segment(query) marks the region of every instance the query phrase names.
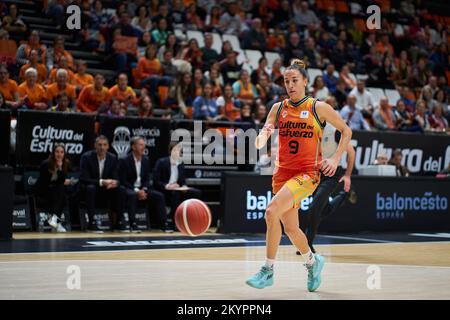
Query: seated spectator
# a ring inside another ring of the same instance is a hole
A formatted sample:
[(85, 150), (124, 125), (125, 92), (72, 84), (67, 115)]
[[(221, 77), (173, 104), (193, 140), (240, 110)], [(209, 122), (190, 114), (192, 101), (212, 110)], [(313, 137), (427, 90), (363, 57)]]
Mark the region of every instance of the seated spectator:
[(211, 9), (211, 10), (207, 15), (205, 22), (205, 30), (209, 32), (215, 32), (219, 33), (220, 31), (220, 21), (222, 13), (221, 8), (220, 6), (216, 5), (214, 5)]
[(265, 57), (261, 57), (258, 62), (258, 68), (256, 69), (251, 72), (251, 80), (252, 84), (257, 85), (257, 84), (259, 80), (262, 75), (265, 75), (269, 77), (269, 75), (266, 70), (268, 63), (267, 59)]
[(419, 99), (423, 100), (426, 104), (427, 112), (431, 112), (431, 111), (436, 104), (437, 102), (433, 98), (432, 88), (426, 86), (422, 89)]
[[(118, 160), (116, 156), (108, 151), (109, 147), (109, 141), (105, 136), (101, 135), (95, 139), (95, 149), (84, 153), (81, 157), (80, 164), (80, 192), (86, 201), (87, 213), (89, 218), (88, 231), (98, 233), (103, 233), (99, 227), (98, 222), (95, 218), (96, 210), (96, 205), (105, 203), (111, 210), (119, 215), (123, 215), (123, 210), (119, 195)], [(126, 225), (120, 230), (126, 230)], [(121, 217), (120, 221), (123, 221), (123, 217)]]
[(110, 102), (111, 96), (108, 88), (104, 86), (105, 79), (102, 74), (99, 73), (95, 75), (94, 84), (86, 85), (81, 91), (77, 101), (77, 111), (79, 112), (96, 114), (106, 112), (108, 106)]
[(61, 93), (57, 95), (56, 100), (57, 104), (49, 109), (49, 111), (56, 112), (74, 112), (70, 105), (71, 101), (67, 94), (65, 92), (61, 92)]
[(356, 104), (357, 108), (369, 114), (372, 114), (374, 106), (374, 100), (372, 95), (369, 91), (365, 89), (365, 84), (364, 80), (358, 80), (357, 83), (357, 87), (353, 88), (350, 92), (349, 94), (354, 95), (356, 98)]
[[(293, 32), (289, 34), (289, 36), (288, 41), (284, 50), (283, 49), (284, 65), (289, 65), (291, 60), (295, 58), (304, 56), (304, 52), (303, 52), (301, 43), (300, 42), (300, 36), (297, 32)], [(311, 63), (310, 66), (312, 67)]]
[(146, 6), (145, 5), (141, 5), (137, 8), (136, 12), (136, 16), (131, 20), (131, 25), (137, 30), (141, 33), (151, 31), (152, 27), (152, 22), (149, 16), (149, 13)]
[(158, 21), (158, 27), (153, 30), (151, 34), (153, 39), (157, 44), (159, 46), (165, 45), (169, 34), (168, 30), (167, 21), (164, 17)]
[(386, 97), (381, 97), (379, 104), (379, 108), (376, 109), (373, 114), (373, 118), (375, 126), (378, 130), (397, 130), (396, 124), (397, 120), (395, 115)]
[(394, 111), (395, 116), (397, 120), (396, 124), (399, 130), (404, 131), (421, 131), (420, 127), (417, 122), (414, 118), (412, 113), (407, 110), (405, 105), (403, 101), (399, 99), (397, 102), (396, 107)]
[(416, 103), (415, 100), (415, 96), (414, 94), (408, 87), (404, 86), (400, 86), (399, 85), (398, 90), (400, 96), (400, 100), (402, 100), (403, 101), (405, 105), (407, 110), (413, 113), (414, 113)]
[(38, 60), (38, 51), (36, 50), (30, 50), (29, 62), (25, 64), (21, 67), (19, 77), (20, 81), (25, 81), (25, 71), (30, 68), (32, 68), (36, 69), (38, 73), (38, 77), (37, 81), (39, 84), (43, 84), (47, 79), (47, 70), (45, 64), (39, 63)]
[(395, 67), (392, 62), (393, 61), (387, 56), (383, 58), (382, 62), (382, 66), (377, 70), (376, 75), (376, 81), (374, 81), (374, 86), (375, 86), (388, 89), (394, 89), (395, 87), (394, 85)]
[(404, 60), (400, 60), (397, 67), (395, 74), (394, 72), (393, 80), (395, 85), (398, 86), (405, 86), (408, 84), (408, 80), (411, 78), (412, 74), (412, 68), (410, 64), (406, 61)]
[(426, 113), (426, 104), (424, 100), (418, 100), (416, 103), (416, 107), (415, 111), (414, 118), (417, 122), (418, 125), (420, 126), (421, 132), (428, 131), (430, 130), (430, 125), (427, 114)]
[(160, 61), (156, 58), (157, 51), (157, 47), (155, 44), (151, 44), (146, 48), (145, 56), (139, 59), (136, 70), (137, 80), (143, 88), (147, 88), (152, 96), (155, 96), (158, 91), (158, 87), (161, 85), (166, 86), (170, 86), (172, 83), (172, 78), (163, 75), (163, 73)]
[(18, 91), (20, 99), (24, 101), (25, 106), (30, 109), (40, 110), (44, 110), (48, 109), (47, 93), (43, 86), (37, 83), (37, 70), (33, 68), (28, 68), (25, 72), (26, 81), (22, 83), (18, 86)]
[(326, 87), (322, 76), (316, 76), (315, 78), (312, 86), (313, 90), (312, 94), (314, 98), (318, 99), (322, 101), (323, 101), (327, 98), (330, 93), (330, 92), (327, 87)]
[(211, 34), (206, 33), (204, 37), (204, 47), (201, 48), (202, 55), (201, 56), (202, 62), (203, 60), (202, 71), (204, 71), (209, 70), (213, 62), (219, 60), (219, 53), (212, 47), (213, 43), (213, 38), (212, 34)]
[(27, 30), (27, 26), (20, 15), (19, 14), (17, 7), (14, 3), (9, 6), (9, 14), (5, 16), (4, 16), (2, 25), (3, 29), (10, 33), (14, 37), (12, 38), (19, 37), (20, 37), (20, 40), (23, 39)]
[[(219, 60), (220, 64), (222, 64), (226, 61), (228, 53), (234, 51), (230, 41), (228, 40), (226, 40), (222, 42), (222, 47), (220, 52), (219, 53)], [(238, 54), (238, 52), (235, 53)]]
[(130, 20), (128, 12), (120, 12), (120, 19), (119, 23), (112, 27), (113, 41), (112, 50), (113, 48), (114, 57), (117, 69), (120, 72), (125, 72), (129, 70), (130, 64), (136, 60), (138, 49), (137, 51), (138, 34), (137, 30), (130, 24)]
[(5, 103), (8, 108), (15, 109), (23, 105), (23, 101), (19, 99), (18, 85), (15, 80), (9, 79), (9, 71), (5, 65), (1, 64), (0, 67), (0, 92), (4, 99)]
[(204, 76), (202, 70), (199, 68), (195, 68), (193, 77), (195, 97), (200, 96), (203, 94), (203, 86), (205, 82)]
[(203, 54), (198, 45), (198, 43), (196, 39), (190, 39), (188, 43), (188, 47), (183, 50), (181, 55), (181, 59), (185, 60), (191, 64), (193, 68), (201, 68), (203, 65), (203, 57), (202, 59)]
[(353, 94), (349, 94), (347, 98), (347, 104), (340, 110), (340, 114), (343, 119), (352, 130), (357, 130), (357, 131), (361, 130), (369, 131), (371, 130), (369, 125), (364, 118), (360, 110), (356, 106), (356, 98)]
[(80, 92), (85, 86), (94, 84), (94, 77), (90, 74), (86, 72), (87, 68), (87, 64), (86, 61), (80, 60), (77, 63), (77, 72), (74, 76), (74, 84), (76, 87), (78, 92)]
[(54, 66), (60, 65), (60, 58), (65, 57), (67, 61), (67, 67), (71, 70), (75, 70), (74, 60), (72, 55), (69, 51), (65, 50), (64, 43), (64, 38), (61, 36), (57, 36), (54, 40), (53, 48), (48, 49), (47, 62), (47, 69), (50, 70), (54, 68)]
[[(119, 169), (119, 175), (121, 199), (125, 209), (129, 216), (130, 228), (132, 232), (140, 232), (135, 221), (135, 214), (138, 201), (148, 203), (150, 212), (154, 213), (158, 218), (159, 226), (165, 231), (170, 231), (167, 221), (167, 217), (164, 194), (158, 191), (150, 189), (150, 163), (148, 157), (144, 154), (146, 146), (144, 138), (137, 136), (131, 138), (131, 153), (124, 158), (120, 160)], [(127, 221), (123, 220), (121, 226), (127, 226)]]
[(447, 120), (443, 115), (443, 109), (442, 104), (437, 103), (432, 109), (431, 113), (428, 117), (429, 125), (430, 123), (430, 128), (434, 131), (440, 132), (444, 132), (449, 130), (449, 124)]
[(334, 97), (336, 98), (337, 106), (338, 104), (338, 109), (342, 109), (342, 108), (345, 104), (347, 100), (347, 96), (346, 85), (343, 79), (341, 78), (340, 78), (337, 83), (336, 88), (336, 92), (335, 90)]
[(316, 45), (315, 41), (313, 37), (308, 37), (305, 41), (305, 47), (303, 51), (304, 51), (305, 61), (307, 62), (307, 66), (311, 68), (318, 68), (322, 69), (324, 65), (324, 63), (322, 57), (317, 48)]
[(245, 104), (253, 104), (253, 100), (259, 96), (255, 86), (250, 82), (250, 77), (247, 70), (242, 70), (240, 74), (240, 80), (237, 81), (233, 83), (233, 95)]
[(128, 77), (124, 72), (118, 75), (117, 84), (110, 88), (109, 91), (110, 96), (117, 98), (121, 102), (125, 103), (127, 110), (131, 109), (138, 105), (139, 101), (134, 90), (128, 84)]
[(262, 22), (260, 18), (254, 18), (252, 21), (251, 28), (244, 34), (242, 43), (244, 49), (250, 49), (254, 50), (265, 51), (267, 43), (266, 40), (266, 36), (262, 27)]
[(172, 59), (173, 61), (173, 51), (170, 49), (166, 49), (168, 50), (164, 51), (163, 58), (161, 61), (161, 65), (163, 77), (166, 77), (167, 81), (169, 81), (170, 85), (174, 83), (178, 73), (178, 71), (177, 67), (173, 64)]
[[(184, 200), (193, 198), (197, 199), (201, 199), (201, 190), (186, 186), (186, 182), (182, 157), (182, 147), (180, 143), (176, 142), (171, 142), (169, 146), (169, 152), (170, 156), (161, 158), (157, 160), (153, 171), (153, 180), (155, 189), (163, 193), (166, 200), (166, 204), (170, 206), (170, 219), (172, 224), (168, 227), (172, 229), (176, 226), (173, 224), (175, 212), (177, 208)], [(181, 191), (177, 189), (183, 186), (186, 190)]]
[(217, 98), (218, 97), (222, 95), (222, 89), (221, 76), (217, 68), (211, 68), (211, 70), (209, 72), (209, 78), (208, 78), (205, 76), (207, 82), (208, 80), (212, 83), (213, 87), (213, 97)]
[(342, 69), (344, 65), (348, 63), (352, 60), (348, 53), (348, 49), (346, 45), (343, 40), (339, 39), (333, 49), (330, 53), (330, 58), (333, 63), (337, 69)]
[(187, 28), (191, 30), (203, 30), (204, 28), (204, 22), (201, 18), (197, 13), (197, 8), (195, 3), (192, 3), (187, 6), (185, 21), (186, 19)]
[(65, 8), (69, 3), (69, 1), (61, 0), (48, 0), (46, 9), (45, 14), (50, 18), (51, 18), (58, 28), (60, 28), (64, 25), (65, 21)]
[(313, 11), (309, 9), (309, 5), (307, 1), (302, 1), (299, 10), (294, 7), (294, 20), (297, 25), (303, 27), (308, 27), (312, 29), (313, 30), (317, 30), (320, 26), (321, 22)]
[(341, 79), (344, 81), (345, 85), (345, 89), (346, 91), (350, 91), (354, 88), (356, 87), (356, 83), (354, 79), (350, 76), (350, 69), (348, 64), (344, 64), (342, 68), (340, 73), (339, 74), (339, 79)]
[(46, 64), (47, 56), (47, 49), (45, 45), (40, 43), (40, 38), (38, 30), (33, 30), (30, 34), (28, 42), (23, 43), (18, 47), (16, 55), (16, 60), (19, 66), (29, 63), (29, 57), (32, 50), (36, 50), (38, 54), (38, 63)]
[(72, 108), (75, 106), (76, 92), (76, 87), (68, 83), (68, 71), (64, 69), (58, 69), (56, 73), (56, 82), (48, 85), (47, 89), (48, 101), (53, 105), (57, 104), (56, 103), (55, 99), (61, 92), (65, 92), (70, 99), (71, 103), (70, 104)]
[(176, 107), (174, 117), (189, 117), (188, 111), (188, 107), (192, 107), (192, 104), (195, 98), (195, 92), (194, 85), (191, 74), (187, 73), (183, 73), (179, 75), (179, 79), (176, 84), (169, 93), (169, 97), (170, 101), (174, 103)]
[(51, 70), (49, 74), (47, 83), (50, 84), (56, 82), (56, 78), (57, 72), (58, 70), (63, 69), (67, 71), (68, 77), (68, 83), (72, 84), (73, 86), (75, 83), (75, 75), (73, 71), (69, 68), (67, 63), (68, 61), (66, 57), (61, 57), (59, 60), (57, 65)]
[(255, 124), (264, 124), (266, 120), (268, 113), (267, 107), (262, 103), (260, 99), (257, 99), (256, 103), (256, 110), (254, 120)]
[(212, 121), (217, 119), (219, 114), (218, 107), (216, 103), (216, 99), (212, 95), (212, 82), (206, 82), (203, 87), (203, 93), (201, 96), (197, 96), (193, 102), (193, 118), (199, 120), (205, 120)]
[(70, 169), (70, 162), (66, 155), (64, 145), (62, 144), (55, 143), (52, 151), (48, 158), (40, 164), (40, 174), (34, 187), (34, 192), (36, 196), (36, 200), (39, 205), (44, 207), (49, 212), (48, 224), (57, 232), (66, 232), (65, 228), (61, 223), (61, 216), (64, 208), (67, 202), (67, 196), (65, 186), (69, 185), (72, 182), (66, 177)]
[(108, 117), (114, 117), (112, 118), (120, 117), (124, 117), (127, 113), (127, 109), (124, 103), (119, 101), (117, 98), (113, 97), (112, 99), (111, 97), (110, 103), (108, 107), (104, 112)]
[(143, 118), (153, 118), (154, 116), (153, 112), (154, 114), (153, 104), (150, 96), (145, 96), (141, 98), (141, 99), (138, 110), (138, 117)]
[(183, 28), (186, 21), (186, 12), (183, 1), (181, 0), (175, 0), (173, 1), (172, 2), (172, 7), (171, 5), (170, 15), (172, 18), (174, 28), (182, 29)]
[(164, 60), (163, 56), (165, 51), (167, 50), (171, 50), (172, 51), (172, 55), (174, 59), (180, 59), (181, 55), (181, 52), (180, 45), (178, 42), (177, 37), (173, 34), (169, 34), (166, 42), (164, 46), (159, 47), (157, 56), (160, 61)]
[(403, 156), (401, 150), (398, 149), (393, 151), (391, 159), (388, 162), (389, 165), (394, 165), (396, 168), (396, 172), (398, 177), (399, 176), (408, 177), (410, 174), (408, 170), (402, 163)]
[(249, 123), (248, 126), (240, 125), (240, 128), (245, 131), (246, 129), (253, 128), (255, 127), (255, 123), (254, 118), (252, 114), (252, 109), (250, 104), (243, 104), (241, 108), (240, 116), (234, 120), (237, 122), (244, 122)]
[(228, 3), (227, 11), (221, 16), (220, 21), (220, 29), (223, 34), (231, 34), (238, 35), (247, 28), (246, 27), (238, 13), (239, 8), (236, 1), (232, 1)]
[(389, 39), (389, 34), (386, 33), (382, 35), (380, 39), (376, 44), (376, 48), (378, 53), (383, 56), (384, 55), (387, 53), (388, 54), (391, 56), (395, 55), (394, 54), (394, 50), (392, 45), (390, 44)]
[(221, 73), (223, 77), (224, 83), (225, 84), (229, 83), (232, 84), (239, 79), (240, 73), (242, 69), (242, 65), (237, 63), (237, 58), (236, 58), (238, 53), (234, 51), (229, 51), (227, 53), (225, 61), (221, 64)]
[(280, 86), (284, 86), (284, 82), (282, 60), (280, 59), (275, 59), (272, 65), (270, 73), (270, 77), (272, 82)]
[(151, 35), (149, 31), (145, 31), (139, 38), (138, 43), (138, 57), (140, 57), (145, 56), (145, 52), (147, 48), (152, 42)]
[(422, 57), (418, 60), (417, 64), (413, 67), (411, 77), (408, 82), (409, 86), (412, 87), (424, 87), (428, 82), (426, 59)]
[(224, 94), (218, 98), (217, 97), (216, 103), (219, 109), (219, 112), (221, 116), (221, 119), (225, 120), (234, 121), (240, 117), (240, 113), (241, 109), (240, 108), (241, 104), (240, 100), (236, 99), (233, 94), (233, 90), (231, 84), (227, 84), (224, 88)]
[(334, 75), (335, 69), (335, 68), (334, 64), (330, 63), (331, 64), (328, 64), (325, 71), (323, 75), (323, 79), (325, 84), (329, 91), (330, 91), (333, 95), (336, 90), (336, 86), (339, 78)]
[(284, 93), (284, 88), (270, 81), (268, 76), (266, 75), (261, 75), (257, 84), (256, 87), (258, 94), (259, 97), (266, 106), (269, 106), (278, 101), (280, 98)]

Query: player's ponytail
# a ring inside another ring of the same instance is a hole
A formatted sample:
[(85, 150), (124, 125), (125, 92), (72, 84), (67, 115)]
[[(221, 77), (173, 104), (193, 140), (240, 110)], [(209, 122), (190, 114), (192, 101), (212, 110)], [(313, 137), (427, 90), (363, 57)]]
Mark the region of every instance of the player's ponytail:
[(309, 78), (308, 77), (306, 70), (306, 64), (303, 60), (295, 58), (291, 60), (290, 66), (285, 69), (288, 70), (296, 70), (300, 72), (305, 78)]

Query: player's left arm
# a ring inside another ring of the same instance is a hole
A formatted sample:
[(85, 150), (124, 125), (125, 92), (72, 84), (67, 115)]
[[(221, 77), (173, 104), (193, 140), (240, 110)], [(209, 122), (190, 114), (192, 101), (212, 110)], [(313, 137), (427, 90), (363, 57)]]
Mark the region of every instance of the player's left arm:
[(345, 192), (349, 192), (351, 187), (351, 175), (353, 170), (355, 158), (355, 151), (352, 145), (349, 143), (347, 146), (346, 150), (347, 154), (347, 167), (344, 175), (340, 178), (339, 182), (344, 182), (344, 190)]
[(339, 164), (342, 156), (350, 142), (352, 131), (343, 120), (340, 116), (330, 105), (326, 103), (321, 101), (316, 101), (316, 112), (321, 122), (325, 121), (329, 123), (334, 126), (337, 130), (341, 132), (341, 138), (339, 144), (335, 153), (331, 158), (322, 160), (322, 172), (327, 176), (332, 176), (334, 175)]

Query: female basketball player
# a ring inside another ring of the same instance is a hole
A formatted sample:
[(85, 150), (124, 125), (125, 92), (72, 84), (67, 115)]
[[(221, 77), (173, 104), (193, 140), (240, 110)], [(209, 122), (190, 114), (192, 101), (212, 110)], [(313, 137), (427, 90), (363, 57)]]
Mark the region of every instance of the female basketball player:
[[(266, 222), (267, 226), (266, 241), (266, 262), (259, 272), (247, 280), (247, 284), (255, 288), (261, 289), (273, 284), (273, 265), (282, 235), (281, 222), (288, 237), (304, 258), (306, 267), (308, 271), (308, 290), (312, 292), (318, 288), (321, 282), (320, 274), (324, 264), (324, 258), (318, 254), (313, 254), (310, 249), (305, 235), (299, 228), (298, 210), (301, 200), (312, 194), (318, 185), (320, 178), (319, 169), (325, 176), (333, 176), (352, 135), (351, 130), (330, 105), (305, 95), (305, 89), (307, 85), (307, 74), (304, 62), (298, 59), (294, 59), (284, 73), (284, 82), (289, 98), (273, 105), (270, 111), (265, 124), (254, 144), (259, 149), (263, 147), (277, 125), (279, 132), (279, 149), (277, 163), (272, 180), (273, 197), (266, 210)], [(335, 154), (330, 158), (322, 160), (321, 147), (322, 131), (327, 121), (341, 132), (342, 136)]]

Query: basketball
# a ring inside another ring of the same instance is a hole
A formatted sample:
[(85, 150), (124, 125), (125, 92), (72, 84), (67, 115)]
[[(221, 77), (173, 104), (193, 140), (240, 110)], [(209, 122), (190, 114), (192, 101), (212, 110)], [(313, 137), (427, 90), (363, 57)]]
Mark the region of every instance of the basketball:
[(211, 222), (211, 215), (209, 207), (202, 201), (197, 199), (188, 199), (181, 203), (178, 207), (175, 214), (175, 221), (176, 225), (180, 232), (186, 235), (193, 236), (197, 236), (201, 235), (206, 232), (210, 226)]

